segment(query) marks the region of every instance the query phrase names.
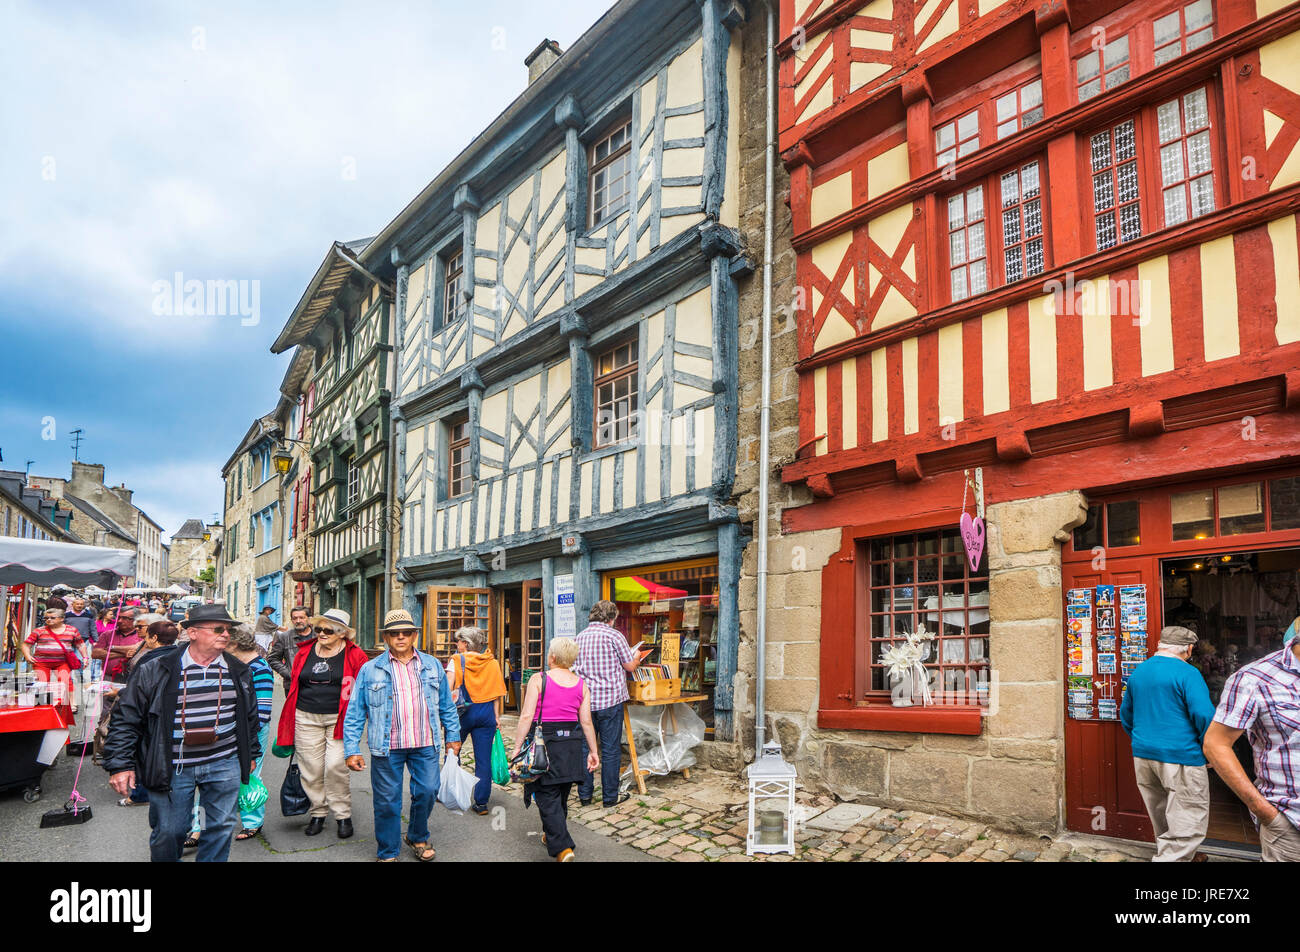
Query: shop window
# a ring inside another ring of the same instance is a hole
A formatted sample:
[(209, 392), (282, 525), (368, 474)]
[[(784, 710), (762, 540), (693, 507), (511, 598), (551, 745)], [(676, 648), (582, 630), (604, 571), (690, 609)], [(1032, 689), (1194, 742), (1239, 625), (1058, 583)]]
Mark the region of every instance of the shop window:
[(1097, 251), (1141, 237), (1140, 195), (1135, 128), (1135, 120), (1129, 119), (1112, 128), (1096, 134), (1089, 139), (1093, 188), (1094, 223)]
[(1269, 491), (1269, 498), (1271, 513), (1271, 530), (1292, 529), (1300, 528), (1300, 475), (1271, 480)]
[(1155, 20), (1153, 26), (1153, 64), (1159, 66), (1208, 43), (1214, 38), (1213, 11), (1211, 0), (1197, 0)]
[(1088, 514), (1084, 523), (1073, 530), (1073, 547), (1076, 552), (1089, 552), (1094, 548), (1104, 546), (1103, 538), (1102, 509), (1101, 505), (1089, 505)]
[(1041, 121), (1044, 117), (1041, 79), (1037, 79), (994, 99), (996, 130), (996, 138), (1000, 140)]
[(1171, 504), (1172, 540), (1177, 541), (1208, 538), (1215, 534), (1214, 515), (1214, 493), (1208, 489), (1171, 494)]
[(595, 399), (595, 447), (611, 446), (636, 439), (638, 432), (637, 421), (639, 402), (637, 371), (638, 367), (637, 341), (632, 339), (609, 348), (596, 358)]
[(1207, 89), (1202, 87), (1159, 105), (1156, 112), (1160, 151), (1161, 182), (1166, 226), (1175, 225), (1213, 211), (1215, 207), (1213, 169)]
[(1025, 277), (1041, 274), (1045, 266), (1042, 205), (1040, 190), (1039, 163), (1033, 160), (1019, 169), (1002, 174), (1000, 181), (1004, 270), (1006, 283), (1012, 283)]
[(882, 656), (893, 644), (922, 629), (934, 636), (923, 662), (931, 677), (931, 690), (937, 702), (953, 704), (986, 704), (989, 672), (989, 594), (986, 552), (977, 570), (972, 570), (957, 530), (946, 530), (871, 540), (867, 547), (870, 555), (869, 591), (870, 617), (864, 682), (867, 698), (883, 700), (891, 687)]
[(950, 122), (938, 126), (935, 130), (936, 161), (938, 166), (952, 165), (958, 158), (977, 151), (980, 146), (978, 109), (972, 111)]
[(643, 648), (651, 651), (645, 664), (665, 663), (664, 644), (669, 641), (677, 651), (677, 675), (681, 680), (682, 693), (706, 694), (710, 698), (695, 707), (710, 728), (713, 723), (712, 698), (716, 689), (719, 591), (718, 568), (716, 559), (608, 573), (604, 576), (605, 596), (617, 604), (620, 613), (615, 625), (633, 645), (643, 641)]
[(1124, 35), (1076, 59), (1076, 80), (1078, 101), (1083, 102), (1124, 83), (1130, 78), (1131, 73), (1129, 36)]
[(626, 211), (629, 205), (632, 177), (630, 121), (626, 121), (591, 147), (589, 158), (590, 167), (589, 180), (590, 227), (594, 228)]
[(1266, 531), (1264, 499), (1264, 485), (1261, 481), (1221, 487), (1217, 491), (1220, 535), (1226, 536)]
[(1120, 502), (1108, 503), (1106, 507), (1106, 523), (1107, 545), (1111, 548), (1135, 546), (1141, 544), (1140, 529), (1140, 509), (1139, 502), (1134, 500)]
[(432, 586), (427, 591), (425, 602), (423, 642), (421, 649), (441, 659), (449, 658), (455, 651), (454, 635), (459, 628), (467, 626), (478, 627), (489, 634), (489, 644), (492, 643), (491, 610), (491, 589), (447, 588)]

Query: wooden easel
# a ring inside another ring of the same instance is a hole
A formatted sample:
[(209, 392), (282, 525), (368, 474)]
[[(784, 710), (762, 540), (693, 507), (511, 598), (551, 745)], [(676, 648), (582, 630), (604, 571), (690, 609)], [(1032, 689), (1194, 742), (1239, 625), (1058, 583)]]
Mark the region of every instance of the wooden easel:
[[(649, 772), (640, 770), (635, 741), (631, 726), (629, 708), (634, 704), (649, 707), (660, 707), (660, 725), (662, 730), (662, 718), (667, 715), (672, 729), (665, 733), (676, 734), (677, 724), (674, 709), (674, 705), (695, 703), (709, 700), (706, 694), (694, 694), (654, 700), (638, 701), (628, 701), (624, 706), (624, 725), (626, 733), (633, 776), (640, 794), (645, 795), (647, 791), (644, 778)], [(689, 767), (684, 767), (681, 772), (688, 780), (690, 777)]]

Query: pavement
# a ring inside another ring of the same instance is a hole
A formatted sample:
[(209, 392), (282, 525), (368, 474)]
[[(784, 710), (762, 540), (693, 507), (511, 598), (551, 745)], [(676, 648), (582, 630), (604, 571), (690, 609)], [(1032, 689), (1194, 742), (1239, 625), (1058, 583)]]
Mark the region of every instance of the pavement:
[[(86, 757), (77, 787), (93, 808), (91, 821), (75, 826), (39, 829), (42, 813), (59, 809), (68, 798), (79, 763), (62, 752), (42, 780), (43, 794), (39, 802), (25, 803), (21, 791), (0, 794), (0, 862), (78, 861), (148, 862), (148, 807), (118, 807), (118, 795), (108, 786), (108, 774)], [(271, 795), (261, 837), (231, 844), (231, 862), (372, 862), (376, 855), (369, 770), (352, 775), (354, 837), (339, 841), (332, 819), (318, 837), (305, 837), (306, 817), (283, 818), (278, 811), (278, 794), (289, 760), (270, 756), (262, 773)], [(489, 816), (458, 815), (436, 803), (430, 822), (438, 862), (551, 862), (540, 840), (540, 821), (535, 808), (524, 809), (521, 794), (513, 787), (493, 787)], [(657, 861), (655, 857), (576, 823), (572, 825), (576, 859), (585, 862)], [(273, 723), (277, 723), (284, 693), (277, 685)], [(417, 862), (410, 850), (404, 847), (399, 862)], [(409, 792), (404, 798), (403, 818), (409, 812)]]

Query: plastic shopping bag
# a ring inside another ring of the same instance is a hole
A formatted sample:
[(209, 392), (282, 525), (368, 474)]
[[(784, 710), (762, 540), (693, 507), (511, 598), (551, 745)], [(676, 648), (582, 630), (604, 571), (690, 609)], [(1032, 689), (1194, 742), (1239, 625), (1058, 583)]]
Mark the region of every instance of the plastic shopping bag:
[(500, 730), (497, 730), (493, 741), (491, 758), (492, 778), (494, 783), (503, 786), (508, 785), (511, 779), (508, 760), (503, 739)]
[(459, 812), (469, 810), (473, 803), (473, 790), (477, 779), (460, 766), (459, 759), (448, 756), (441, 768), (441, 772), (438, 801), (451, 810)]
[(263, 806), (269, 798), (269, 791), (259, 776), (251, 774), (248, 784), (241, 785), (238, 796), (238, 808), (243, 813), (251, 813)]

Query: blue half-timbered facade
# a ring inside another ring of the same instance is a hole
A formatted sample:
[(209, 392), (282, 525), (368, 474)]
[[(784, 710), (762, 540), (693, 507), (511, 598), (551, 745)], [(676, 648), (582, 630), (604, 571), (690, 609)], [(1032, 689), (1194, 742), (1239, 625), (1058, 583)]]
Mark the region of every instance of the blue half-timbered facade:
[(545, 641), (583, 628), (591, 603), (604, 596), (617, 601), (629, 640), (677, 647), (684, 692), (705, 695), (698, 708), (718, 737), (729, 737), (738, 634), (739, 523), (730, 501), (737, 443), (737, 274), (750, 268), (737, 230), (738, 132), (731, 110), (738, 97), (740, 4), (718, 0), (624, 0), (565, 52), (547, 42), (530, 57), (530, 87), (358, 255), (362, 267), (394, 283), (396, 320), (395, 463), (401, 530), (396, 563), (406, 606), (424, 620), (425, 647), (443, 655), (452, 649), (450, 634), (462, 623), (479, 623), (515, 675), (540, 667)]

